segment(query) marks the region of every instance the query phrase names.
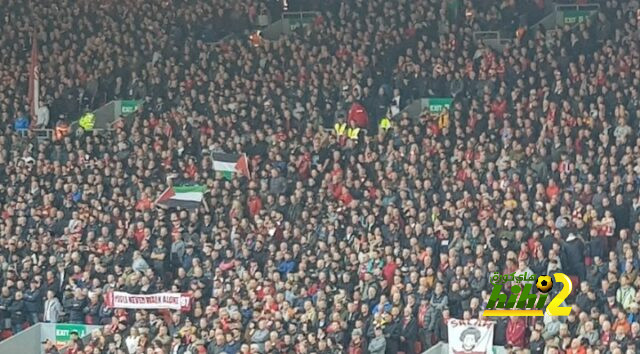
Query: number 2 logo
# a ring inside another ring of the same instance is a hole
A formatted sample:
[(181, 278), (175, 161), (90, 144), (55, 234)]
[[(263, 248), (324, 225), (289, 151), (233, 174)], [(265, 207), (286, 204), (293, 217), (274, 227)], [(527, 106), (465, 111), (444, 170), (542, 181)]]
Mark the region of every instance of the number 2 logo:
[(564, 285), (561, 291), (554, 297), (546, 308), (547, 313), (552, 316), (568, 316), (570, 313), (572, 308), (569, 306), (560, 306), (571, 293), (572, 291), (572, 283), (569, 277), (562, 273), (555, 273), (554, 276), (555, 281)]

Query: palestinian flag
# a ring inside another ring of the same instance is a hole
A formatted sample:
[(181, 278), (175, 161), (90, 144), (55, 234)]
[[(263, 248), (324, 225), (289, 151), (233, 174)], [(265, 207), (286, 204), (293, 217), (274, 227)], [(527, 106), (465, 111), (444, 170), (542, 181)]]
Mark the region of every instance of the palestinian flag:
[(223, 173), (224, 177), (229, 180), (233, 178), (233, 174), (239, 174), (248, 178), (250, 178), (250, 175), (247, 157), (246, 158), (246, 154), (211, 153), (211, 155), (213, 162), (213, 168), (215, 171), (219, 171)]
[(194, 185), (192, 186), (175, 186), (167, 188), (156, 200), (156, 204), (160, 204), (170, 208), (173, 207), (179, 207), (185, 209), (194, 209), (199, 207), (202, 201), (205, 188), (199, 185)]

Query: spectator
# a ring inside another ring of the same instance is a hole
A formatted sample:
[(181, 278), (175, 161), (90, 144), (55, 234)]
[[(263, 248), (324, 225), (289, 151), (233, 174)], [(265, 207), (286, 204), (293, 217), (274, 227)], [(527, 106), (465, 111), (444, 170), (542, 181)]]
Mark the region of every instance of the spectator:
[(629, 310), (632, 304), (636, 297), (636, 292), (634, 288), (629, 284), (629, 278), (623, 275), (620, 280), (620, 287), (616, 293), (616, 301), (622, 305), (625, 310)]
[(68, 294), (64, 304), (64, 311), (69, 314), (69, 323), (84, 323), (84, 310), (87, 303), (85, 296), (82, 289), (79, 288), (74, 291), (69, 293)]
[(543, 330), (542, 337), (546, 340), (547, 340), (554, 337), (559, 333), (560, 327), (562, 323), (560, 322), (556, 316), (551, 316), (550, 321), (551, 322), (546, 323), (544, 327), (544, 332)]
[(34, 279), (30, 283), (30, 289), (27, 290), (24, 295), (24, 302), (25, 310), (28, 322), (32, 325), (39, 322), (39, 316), (43, 311), (43, 296), (42, 289), (38, 281)]
[(386, 347), (386, 341), (382, 327), (376, 326), (374, 330), (375, 337), (371, 341), (368, 346), (369, 353), (374, 354), (381, 354), (385, 353)]
[(411, 354), (415, 352), (415, 344), (418, 339), (418, 333), (417, 335), (418, 328), (416, 319), (413, 316), (413, 309), (410, 307), (405, 307), (401, 321), (402, 325), (401, 329), (400, 342), (400, 350), (407, 354)]
[(48, 339), (42, 343), (43, 345), (43, 352), (46, 354), (58, 354), (59, 352), (55, 345), (51, 340)]
[(49, 289), (46, 294), (46, 299), (44, 305), (44, 313), (43, 320), (44, 322), (55, 323), (59, 322), (60, 317), (64, 314), (62, 306), (59, 300), (55, 295), (55, 292)]
[(22, 330), (26, 320), (26, 313), (23, 295), (21, 291), (16, 291), (13, 300), (8, 308), (8, 310), (11, 315), (11, 328), (13, 333), (17, 333)]
[(525, 348), (525, 343), (526, 323), (523, 318), (511, 316), (508, 322), (506, 332), (506, 336), (507, 344), (513, 347), (518, 348)]

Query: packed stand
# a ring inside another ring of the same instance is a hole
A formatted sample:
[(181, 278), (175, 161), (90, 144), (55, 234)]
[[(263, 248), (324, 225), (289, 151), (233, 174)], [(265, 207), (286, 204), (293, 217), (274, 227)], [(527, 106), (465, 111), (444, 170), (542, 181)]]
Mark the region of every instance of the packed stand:
[[(640, 64), (635, 2), (601, 2), (602, 12), (591, 21), (556, 33), (533, 29), (500, 53), (473, 42), (471, 32), (500, 22), (513, 2), (428, 1), (329, 1), (313, 24), (290, 37), (256, 46), (241, 39), (214, 44), (200, 37), (203, 24), (202, 13), (234, 23), (233, 13), (245, 17), (247, 7), (231, 2), (145, 1), (104, 3), (49, 1), (29, 7), (18, 1), (0, 0), (1, 36), (0, 151), (0, 325), (10, 334), (38, 321), (103, 324), (87, 344), (75, 339), (70, 353), (416, 353), (447, 339), (446, 320), (478, 318), (487, 302), (492, 272), (566, 273), (580, 282), (568, 301), (574, 309), (568, 318), (498, 318), (493, 343), (520, 350), (574, 353), (636, 353), (639, 334), (638, 254), (640, 235), (638, 184), (640, 173), (638, 129)], [(145, 99), (144, 110), (115, 132), (67, 136), (62, 142), (39, 142), (33, 133), (23, 137), (13, 132), (14, 122), (27, 114), (27, 62), (32, 22), (41, 44), (42, 84), (51, 121), (75, 119), (83, 110), (113, 99)], [(104, 293), (114, 289), (130, 293), (187, 292), (195, 299), (190, 312), (112, 310), (104, 305)], [(175, 184), (203, 184), (208, 190), (203, 207), (194, 211), (157, 209), (153, 199), (166, 188), (169, 175)], [(382, 118), (420, 97), (455, 97), (451, 109), (442, 115), (394, 116), (389, 127), (378, 128)], [(226, 179), (212, 169), (210, 152), (247, 153), (251, 162), (251, 178)], [(368, 119), (355, 139), (335, 133), (334, 126), (346, 121), (355, 102), (366, 108)]]

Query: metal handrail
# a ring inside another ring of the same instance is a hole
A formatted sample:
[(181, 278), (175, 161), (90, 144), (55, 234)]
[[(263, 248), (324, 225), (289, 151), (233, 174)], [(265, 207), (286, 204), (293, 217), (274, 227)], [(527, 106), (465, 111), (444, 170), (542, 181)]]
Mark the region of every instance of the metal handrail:
[(500, 31), (475, 31), (473, 34), (473, 40), (476, 42), (481, 42), (497, 50), (502, 50), (503, 47), (511, 43), (512, 39), (507, 36), (503, 35)]
[(499, 40), (501, 36), (499, 31), (477, 31), (473, 33), (473, 36), (474, 40)]
[(555, 11), (599, 11), (600, 9), (600, 4), (596, 3), (590, 3), (588, 4), (555, 4)]
[(298, 12), (283, 12), (282, 14), (282, 18), (290, 18), (288, 17), (294, 18), (296, 17), (301, 18), (305, 17), (306, 14), (309, 17), (317, 16), (319, 12), (313, 11), (300, 11)]
[[(557, 20), (556, 24), (560, 26), (568, 24), (563, 22), (563, 20), (560, 16), (565, 13), (563, 12), (574, 11), (586, 12), (590, 15), (587, 17), (591, 17), (600, 10), (600, 5), (596, 3), (592, 3), (588, 4), (556, 4), (554, 7), (554, 14)], [(582, 21), (577, 21), (574, 23), (568, 23), (572, 26), (576, 26)]]
[(53, 133), (53, 129), (43, 128), (36, 128), (32, 129), (28, 129), (15, 131), (23, 137), (29, 134), (30, 132), (34, 132), (37, 137), (44, 136), (51, 137)]
[(37, 129), (33, 129), (33, 130), (36, 134), (36, 136), (45, 136), (50, 139), (53, 134), (53, 129), (45, 128), (41, 128)]
[(306, 18), (313, 18), (317, 16), (318, 16), (318, 12), (312, 11), (301, 11), (299, 12), (283, 12), (281, 16), (282, 23), (284, 24), (286, 19), (287, 20), (298, 20), (302, 22)]
[(237, 36), (237, 34), (235, 33), (231, 33), (227, 35), (216, 41), (210, 43), (214, 45), (219, 45), (223, 43), (228, 42), (231, 40), (236, 38)]
[[(36, 138), (45, 138), (51, 140), (53, 137), (54, 129), (46, 128), (36, 128), (34, 129), (30, 129), (17, 131), (18, 135), (19, 133), (22, 138), (26, 136), (31, 132), (35, 133)], [(116, 129), (110, 128), (96, 128), (92, 131), (95, 132), (102, 133), (107, 132), (111, 132)], [(77, 122), (73, 122), (70, 126), (70, 130), (78, 126)]]

